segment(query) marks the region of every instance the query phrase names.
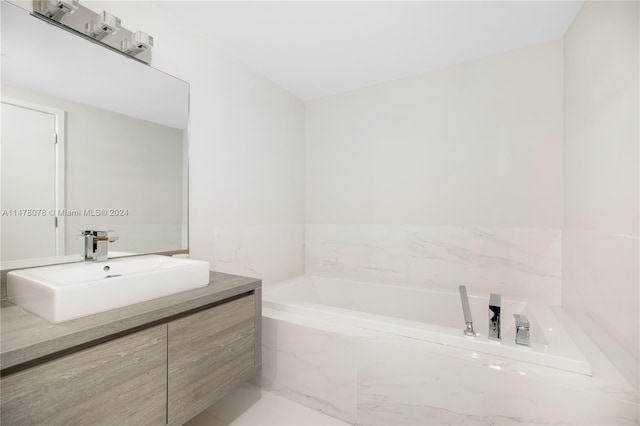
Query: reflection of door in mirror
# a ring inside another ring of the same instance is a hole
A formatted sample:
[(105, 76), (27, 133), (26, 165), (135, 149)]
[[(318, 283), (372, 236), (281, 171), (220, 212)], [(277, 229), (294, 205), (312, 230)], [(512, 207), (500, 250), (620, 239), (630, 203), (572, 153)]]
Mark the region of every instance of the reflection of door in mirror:
[(58, 123), (64, 123), (64, 111), (20, 101), (3, 99), (1, 103), (2, 109), (2, 128), (1, 132), (2, 148), (0, 155), (1, 161), (1, 193), (0, 202), (2, 213), (1, 224), (2, 240), (1, 253), (2, 261), (58, 256), (64, 253), (64, 235), (57, 226), (56, 212), (60, 207), (59, 200), (57, 171), (61, 166), (64, 171), (62, 151), (63, 142), (58, 132)]

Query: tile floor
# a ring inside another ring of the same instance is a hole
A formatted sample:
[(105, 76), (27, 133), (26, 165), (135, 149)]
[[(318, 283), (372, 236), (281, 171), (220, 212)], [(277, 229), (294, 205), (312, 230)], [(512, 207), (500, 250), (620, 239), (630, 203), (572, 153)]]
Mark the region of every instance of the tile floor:
[(281, 397), (248, 384), (241, 387), (184, 425), (187, 426), (257, 426), (261, 425), (278, 426), (341, 426), (349, 424), (298, 404), (282, 397)]

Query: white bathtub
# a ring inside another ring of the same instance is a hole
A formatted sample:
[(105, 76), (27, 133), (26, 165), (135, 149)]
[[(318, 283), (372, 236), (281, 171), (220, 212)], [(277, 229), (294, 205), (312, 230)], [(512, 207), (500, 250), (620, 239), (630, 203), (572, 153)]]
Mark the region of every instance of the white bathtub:
[[(300, 277), (264, 289), (263, 298), (264, 307), (297, 314), (307, 315), (327, 321), (407, 337), (458, 348), (546, 366), (591, 376), (591, 369), (589, 363), (547, 305), (502, 297), (502, 342), (489, 341), (487, 337), (488, 321), (488, 295), (477, 295), (470, 291), (469, 298), (477, 338), (463, 335), (464, 322), (459, 293), (425, 290), (388, 285), (319, 277)], [(513, 315), (517, 313), (526, 315), (531, 324), (531, 347), (515, 345), (515, 327)]]

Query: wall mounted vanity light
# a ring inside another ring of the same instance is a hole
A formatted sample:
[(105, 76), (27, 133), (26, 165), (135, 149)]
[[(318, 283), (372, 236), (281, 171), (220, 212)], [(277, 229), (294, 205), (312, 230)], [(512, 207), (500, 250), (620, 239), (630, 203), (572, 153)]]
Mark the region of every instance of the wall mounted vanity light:
[(97, 40), (103, 40), (105, 37), (117, 34), (121, 27), (121, 19), (103, 10), (98, 16), (96, 20), (85, 24), (86, 34)]
[(67, 14), (73, 14), (77, 10), (78, 6), (78, 0), (61, 0), (57, 1), (51, 1), (43, 2), (43, 8), (42, 13), (51, 19), (58, 22)]
[(153, 37), (141, 31), (133, 32), (121, 26), (121, 19), (105, 11), (97, 13), (79, 4), (79, 0), (33, 0), (33, 16), (86, 38), (96, 43), (122, 54), (139, 60), (147, 64), (151, 63), (151, 49), (153, 45)]
[(143, 51), (149, 49), (153, 46), (153, 38), (147, 34), (141, 31), (138, 31), (129, 38), (123, 40), (121, 46), (121, 50), (126, 53), (134, 56), (139, 54)]

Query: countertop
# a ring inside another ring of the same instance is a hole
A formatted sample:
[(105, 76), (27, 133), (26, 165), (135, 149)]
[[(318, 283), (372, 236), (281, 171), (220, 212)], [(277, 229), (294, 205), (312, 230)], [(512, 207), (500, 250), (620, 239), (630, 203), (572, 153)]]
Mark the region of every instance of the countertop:
[(2, 370), (91, 343), (195, 309), (239, 295), (250, 292), (261, 287), (261, 280), (216, 272), (210, 272), (210, 282), (207, 286), (85, 317), (56, 324), (30, 313), (4, 299), (0, 306), (0, 363)]

